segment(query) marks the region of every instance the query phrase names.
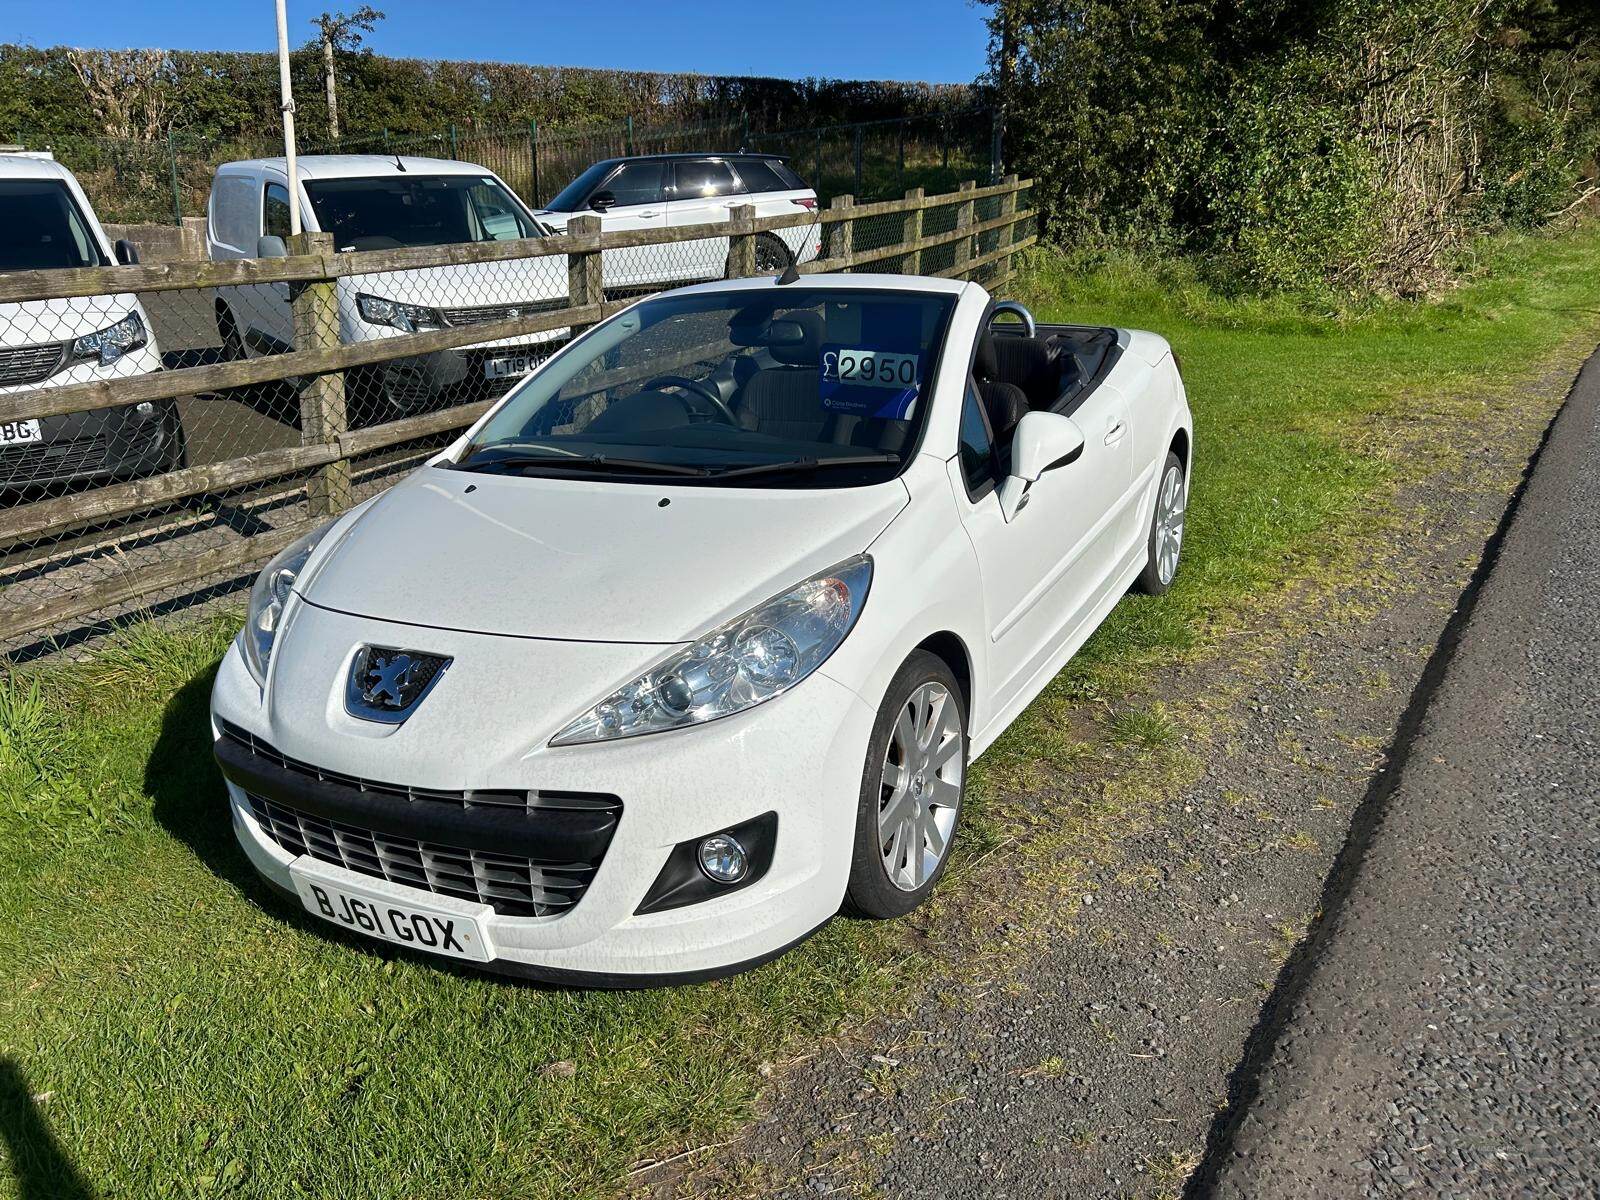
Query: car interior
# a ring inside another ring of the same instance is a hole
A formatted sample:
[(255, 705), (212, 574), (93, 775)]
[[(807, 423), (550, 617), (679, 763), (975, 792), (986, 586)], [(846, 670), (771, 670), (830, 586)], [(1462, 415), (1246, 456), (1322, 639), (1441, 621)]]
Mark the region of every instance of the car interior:
[[(991, 306), (990, 316), (974, 356), (973, 373), (988, 416), (993, 436), (998, 443), (1008, 438), (1023, 415), (1032, 410), (1051, 411), (1070, 416), (1121, 356), (1114, 329), (1088, 326), (1038, 325), (1022, 305), (1007, 302)], [(1009, 312), (1021, 318), (1016, 322), (999, 320)]]

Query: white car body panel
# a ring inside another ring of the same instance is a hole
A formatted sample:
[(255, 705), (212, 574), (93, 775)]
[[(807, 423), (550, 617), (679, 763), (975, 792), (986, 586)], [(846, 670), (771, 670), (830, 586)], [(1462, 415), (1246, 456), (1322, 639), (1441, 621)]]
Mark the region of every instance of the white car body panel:
[[(1008, 521), (995, 489), (972, 500), (960, 468), (957, 435), (972, 354), (990, 299), (978, 285), (915, 278), (857, 275), (813, 278), (809, 286), (946, 293), (957, 297), (919, 445), (894, 480), (868, 486), (806, 490), (499, 476), (427, 469), (340, 519), (300, 572), (263, 688), (251, 675), (237, 646), (224, 659), (213, 697), (213, 720), (247, 730), (284, 754), (333, 772), (441, 789), (529, 788), (618, 795), (624, 805), (614, 838), (583, 900), (554, 919), (485, 918), (497, 968), (620, 980), (719, 972), (779, 952), (837, 912), (846, 887), (868, 738), (892, 676), (916, 647), (934, 644), (966, 685), (971, 755), (983, 753), (1092, 633), (1146, 565), (1148, 523), (1168, 447), (1188, 448), (1193, 431), (1186, 395), (1164, 340), (1119, 330), (1103, 376), (1073, 413), (1086, 441), (1080, 459), (1043, 474)], [(716, 721), (614, 741), (555, 747), (549, 741), (574, 717), (684, 643), (821, 569), (863, 552), (874, 564), (869, 592), (857, 624), (816, 672), (774, 699)], [(635, 912), (674, 847), (771, 810), (778, 813), (777, 849), (770, 871), (745, 889), (665, 912)], [(377, 725), (345, 711), (344, 682), (362, 645), (411, 646), (455, 661), (401, 726)], [(258, 871), (287, 889), (290, 857), (262, 833), (242, 790), (230, 783), (235, 828)], [(707, 283), (685, 292), (772, 289), (770, 279)], [(447, 461), (477, 426), (434, 461)]]

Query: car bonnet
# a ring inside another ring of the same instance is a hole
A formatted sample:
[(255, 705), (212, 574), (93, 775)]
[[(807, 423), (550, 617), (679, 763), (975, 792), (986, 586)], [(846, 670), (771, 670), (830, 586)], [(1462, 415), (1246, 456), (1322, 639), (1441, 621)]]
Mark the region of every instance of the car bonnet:
[(663, 644), (687, 640), (763, 601), (788, 586), (865, 550), (907, 503), (908, 493), (898, 479), (868, 487), (795, 490), (660, 485), (492, 475), (429, 467), (396, 486), (359, 516), (306, 586), (305, 599), (330, 610), (420, 626), (549, 639)]

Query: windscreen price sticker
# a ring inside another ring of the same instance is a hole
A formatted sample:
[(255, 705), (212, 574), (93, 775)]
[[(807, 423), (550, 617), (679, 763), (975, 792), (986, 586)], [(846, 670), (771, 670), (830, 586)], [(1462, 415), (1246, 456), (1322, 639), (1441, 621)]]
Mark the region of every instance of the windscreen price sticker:
[(830, 411), (891, 420), (908, 420), (914, 409), (919, 389), (920, 358), (919, 354), (825, 345), (821, 353), (820, 395), (822, 406)]
[(915, 388), (917, 383), (918, 356), (914, 354), (901, 354), (883, 351), (842, 348), (832, 354), (823, 354), (824, 375), (831, 370), (835, 379), (842, 384), (854, 384), (878, 387)]

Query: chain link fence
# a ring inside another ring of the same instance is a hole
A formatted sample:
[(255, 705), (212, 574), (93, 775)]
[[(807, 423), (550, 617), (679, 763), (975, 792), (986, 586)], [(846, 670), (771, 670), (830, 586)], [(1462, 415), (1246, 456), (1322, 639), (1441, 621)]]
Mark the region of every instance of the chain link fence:
[[(393, 154), (453, 159), (487, 166), (531, 206), (540, 207), (593, 162), (612, 157), (683, 152), (733, 153), (742, 150), (785, 155), (825, 202), (840, 193), (864, 199), (892, 198), (917, 185), (932, 193), (951, 190), (962, 179), (994, 180), (999, 163), (994, 110), (968, 110), (778, 131), (753, 130), (744, 116), (691, 124), (650, 125), (631, 119), (574, 128), (546, 127), (535, 121), (490, 130), (451, 126), (426, 133), (381, 133), (332, 141), (303, 136), (301, 154)], [(103, 222), (122, 224), (180, 224), (184, 217), (204, 216), (214, 170), (222, 162), (282, 155), (282, 141), (263, 138), (220, 140), (173, 132), (154, 140), (67, 135), (30, 139), (25, 130), (14, 143), (36, 150), (48, 150), (77, 176)]]
[[(1011, 274), (1014, 255), (1034, 239), (1028, 183), (1013, 180), (863, 203), (839, 195), (823, 208), (762, 217), (745, 205), (713, 224), (603, 232), (595, 215), (575, 217), (561, 236), (485, 237), (479, 175), (413, 181), (410, 240), (438, 243), (345, 250), (331, 233), (300, 234), (286, 257), (0, 273), (0, 653), (27, 656), (74, 643), (131, 612), (155, 612), (247, 582), (251, 569), (318, 522), (376, 493), (449, 441), (573, 335), (646, 293), (686, 282), (765, 273), (793, 259), (802, 271), (889, 271), (974, 279), (999, 289)], [(657, 361), (648, 374), (693, 378), (703, 364)], [(640, 389), (648, 380), (620, 370), (607, 389)], [(469, 224), (441, 233), (448, 214)]]

